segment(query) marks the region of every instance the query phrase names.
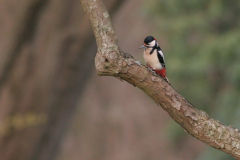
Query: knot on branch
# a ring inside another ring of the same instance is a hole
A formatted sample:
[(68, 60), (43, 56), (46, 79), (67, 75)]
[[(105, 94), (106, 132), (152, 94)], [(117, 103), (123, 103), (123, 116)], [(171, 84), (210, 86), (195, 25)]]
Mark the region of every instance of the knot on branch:
[(98, 52), (95, 59), (96, 68), (98, 73), (98, 75), (103, 76), (109, 75), (110, 76), (114, 76), (118, 74), (120, 69), (121, 65), (119, 65), (119, 64), (120, 59), (119, 52), (118, 48), (112, 47), (105, 47), (98, 51)]

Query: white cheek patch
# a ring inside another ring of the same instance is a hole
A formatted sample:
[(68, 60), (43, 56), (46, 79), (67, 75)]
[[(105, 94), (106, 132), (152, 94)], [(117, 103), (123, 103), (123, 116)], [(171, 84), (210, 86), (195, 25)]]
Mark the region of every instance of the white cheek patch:
[(148, 45), (152, 47), (155, 46), (155, 40), (153, 41)]

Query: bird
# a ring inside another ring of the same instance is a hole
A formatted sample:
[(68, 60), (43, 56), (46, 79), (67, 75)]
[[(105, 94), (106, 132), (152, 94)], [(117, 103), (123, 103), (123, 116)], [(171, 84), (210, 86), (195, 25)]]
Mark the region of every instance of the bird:
[(156, 72), (156, 74), (160, 75), (166, 82), (170, 84), (168, 79), (166, 75), (166, 67), (165, 62), (164, 55), (156, 39), (152, 36), (147, 36), (144, 40), (144, 44), (138, 49), (144, 48), (144, 50), (143, 54), (144, 60), (147, 66), (152, 70)]

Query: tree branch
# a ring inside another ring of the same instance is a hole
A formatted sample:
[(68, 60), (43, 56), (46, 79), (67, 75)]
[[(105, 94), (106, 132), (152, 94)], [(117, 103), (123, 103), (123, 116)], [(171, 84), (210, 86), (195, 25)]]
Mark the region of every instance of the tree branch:
[(134, 85), (141, 89), (155, 101), (160, 106), (169, 113), (170, 116), (190, 134), (208, 145), (227, 153), (237, 159), (240, 159), (240, 132), (232, 127), (223, 125), (222, 123), (209, 117), (204, 111), (198, 110), (191, 105), (188, 101), (177, 92), (167, 83), (160, 77), (148, 69), (139, 62), (132, 58), (132, 56), (122, 52), (117, 45), (117, 39), (114, 32), (109, 15), (101, 1), (102, 0), (80, 0), (84, 9), (88, 16), (92, 26), (96, 39), (98, 47), (98, 50), (95, 61), (98, 75), (113, 76), (120, 78)]

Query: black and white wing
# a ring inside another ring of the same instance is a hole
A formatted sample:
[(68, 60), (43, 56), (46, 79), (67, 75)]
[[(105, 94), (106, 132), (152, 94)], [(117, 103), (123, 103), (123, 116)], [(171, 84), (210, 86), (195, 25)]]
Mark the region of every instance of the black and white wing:
[(157, 55), (160, 62), (163, 68), (166, 68), (165, 65), (164, 55), (161, 49), (159, 48), (157, 51)]

